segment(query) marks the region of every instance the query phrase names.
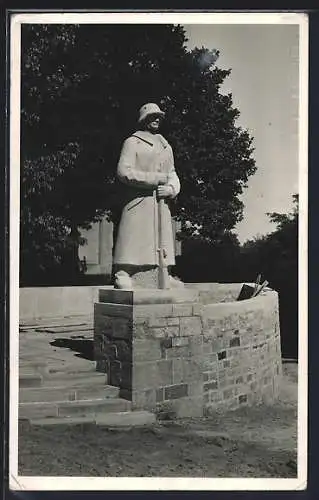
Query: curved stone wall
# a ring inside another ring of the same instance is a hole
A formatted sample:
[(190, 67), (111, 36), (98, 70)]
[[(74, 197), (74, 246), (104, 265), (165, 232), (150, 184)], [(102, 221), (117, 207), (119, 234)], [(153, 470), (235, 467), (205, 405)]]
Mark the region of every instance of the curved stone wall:
[(252, 405), (261, 402), (271, 403), (277, 397), (281, 372), (281, 358), (278, 301), (277, 292), (268, 289), (255, 298), (236, 302), (242, 284), (210, 284), (188, 284), (184, 290), (123, 291), (101, 290), (99, 301), (95, 306), (94, 328), (97, 369), (108, 374), (110, 384), (120, 387), (122, 396), (131, 400), (135, 409), (145, 408), (162, 415), (169, 413), (179, 416), (197, 416), (244, 405)]
[[(268, 403), (277, 398), (281, 373), (281, 356), (278, 301), (278, 296), (275, 291), (269, 290), (258, 296), (249, 300), (207, 304), (203, 306), (202, 315), (202, 329), (204, 351), (207, 357), (207, 369), (203, 370), (203, 405), (205, 413), (209, 413), (217, 409), (234, 408), (244, 404), (256, 404), (262, 402)], [(211, 351), (212, 364), (209, 360), (210, 356)]]

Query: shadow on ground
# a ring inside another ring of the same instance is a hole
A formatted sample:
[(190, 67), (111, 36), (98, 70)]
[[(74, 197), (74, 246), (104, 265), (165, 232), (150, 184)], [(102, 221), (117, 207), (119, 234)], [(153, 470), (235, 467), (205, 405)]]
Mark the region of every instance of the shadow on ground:
[(75, 356), (87, 360), (94, 361), (94, 341), (85, 338), (77, 335), (77, 338), (58, 338), (51, 342), (50, 343), (51, 346), (55, 347), (68, 349), (76, 352)]

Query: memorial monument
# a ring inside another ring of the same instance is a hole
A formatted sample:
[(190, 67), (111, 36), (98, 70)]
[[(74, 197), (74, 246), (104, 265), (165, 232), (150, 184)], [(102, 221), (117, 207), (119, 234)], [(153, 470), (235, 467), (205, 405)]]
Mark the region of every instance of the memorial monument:
[(180, 182), (174, 166), (174, 160), (172, 148), (164, 137), (158, 133), (161, 121), (165, 115), (155, 103), (148, 103), (141, 107), (138, 120), (139, 130), (126, 139), (123, 145), (118, 165), (117, 172), (118, 177), (123, 184), (123, 194), (124, 204), (118, 230), (114, 253), (115, 287), (121, 289), (132, 289), (137, 286), (166, 288), (181, 287), (182, 283), (168, 274), (168, 267), (175, 264), (173, 228), (169, 206), (169, 201), (177, 196), (180, 190)]
[(119, 387), (121, 397), (132, 402), (132, 408), (150, 410), (161, 416), (169, 414), (179, 417), (198, 416), (219, 410), (257, 403), (261, 401), (271, 402), (277, 397), (281, 372), (281, 356), (278, 301), (278, 293), (266, 288), (257, 295), (246, 300), (238, 300), (242, 284), (203, 283), (185, 284), (169, 275), (169, 269), (175, 262), (173, 233), (169, 202), (178, 195), (181, 187), (175, 168), (172, 148), (158, 130), (165, 113), (155, 104), (148, 103), (140, 108), (138, 122), (138, 131), (125, 140), (118, 163), (117, 174), (123, 185), (124, 200), (114, 253), (114, 287), (102, 287), (94, 311), (94, 345), (97, 370), (107, 373), (108, 384)]

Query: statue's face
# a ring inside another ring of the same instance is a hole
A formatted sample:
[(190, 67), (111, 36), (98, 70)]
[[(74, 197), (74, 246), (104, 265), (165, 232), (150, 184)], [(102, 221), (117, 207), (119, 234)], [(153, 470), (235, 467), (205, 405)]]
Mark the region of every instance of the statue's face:
[(158, 115), (150, 115), (146, 121), (145, 122), (145, 129), (148, 130), (153, 133), (157, 132), (160, 126), (161, 119), (160, 118)]

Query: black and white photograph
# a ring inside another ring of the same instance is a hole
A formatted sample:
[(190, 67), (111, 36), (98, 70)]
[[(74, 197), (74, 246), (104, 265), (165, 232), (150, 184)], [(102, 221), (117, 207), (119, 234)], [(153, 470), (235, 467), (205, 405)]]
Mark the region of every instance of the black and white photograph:
[(10, 36), (10, 488), (17, 490), (299, 490), (307, 488), (307, 181), (308, 18), (304, 13), (121, 13), (120, 12), (11, 13)]

